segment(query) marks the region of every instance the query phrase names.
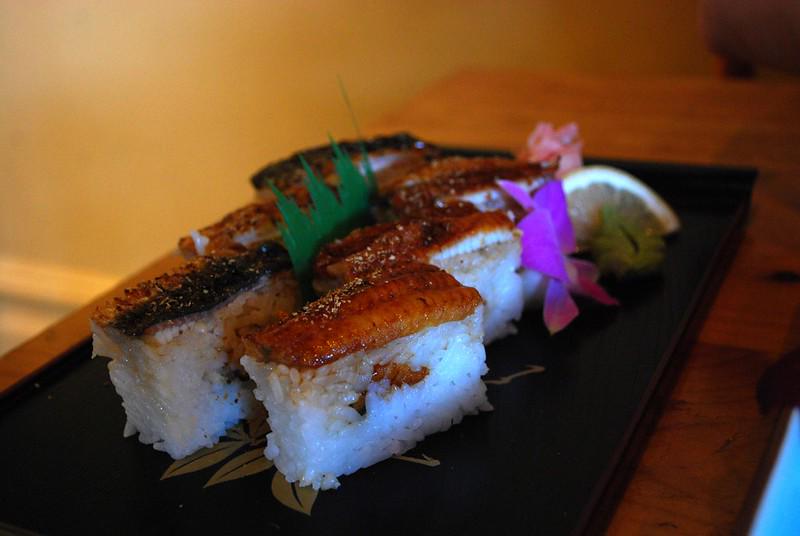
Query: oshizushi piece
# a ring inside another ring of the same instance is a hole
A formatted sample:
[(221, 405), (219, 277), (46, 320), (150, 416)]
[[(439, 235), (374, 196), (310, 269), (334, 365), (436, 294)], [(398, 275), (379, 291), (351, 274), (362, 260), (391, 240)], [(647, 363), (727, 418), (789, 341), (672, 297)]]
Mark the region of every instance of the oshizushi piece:
[[(390, 182), (412, 170), (424, 165), (432, 158), (440, 154), (440, 149), (434, 145), (425, 142), (407, 133), (400, 133), (392, 135), (377, 137), (363, 141), (339, 141), (338, 145), (357, 165), (361, 166), (362, 150), (366, 152), (372, 169), (376, 174), (379, 183), (386, 181)], [(306, 175), (298, 156), (303, 156), (317, 175), (322, 177), (330, 184), (336, 184), (337, 180), (334, 175), (333, 152), (330, 145), (323, 145), (296, 152), (287, 158), (268, 165), (252, 176), (251, 181), (261, 197), (272, 198), (272, 193), (269, 187), (270, 180), (283, 192), (303, 184)]]
[(356, 230), (346, 237), (324, 246), (315, 263), (315, 288), (319, 291), (326, 291), (383, 266), (411, 261), (429, 263), (447, 271), (464, 285), (477, 289), (485, 301), (484, 322), (484, 342), (488, 343), (515, 332), (513, 322), (521, 317), (523, 306), (522, 281), (518, 272), (520, 265), (520, 246), (519, 235), (510, 219), (501, 212), (475, 212), (461, 217), (439, 217), (378, 225)]
[[(227, 214), (220, 221), (190, 233), (179, 240), (179, 249), (187, 259), (200, 255), (214, 255), (248, 247), (265, 240), (276, 240), (281, 236), (277, 225), (282, 219), (269, 185), (271, 181), (283, 194), (292, 199), (301, 207), (307, 207), (310, 203), (308, 191), (305, 187), (306, 172), (298, 158), (302, 155), (316, 174), (330, 186), (335, 186), (338, 182), (334, 169), (332, 148), (329, 144), (297, 152), (289, 157), (267, 166), (254, 175), (251, 180), (259, 195), (259, 200)], [(363, 146), (380, 184), (398, 180), (414, 170), (427, 165), (430, 159), (440, 154), (440, 149), (405, 133), (378, 137), (363, 142), (351, 141), (339, 141), (339, 146), (359, 166), (361, 162)]]
[(539, 187), (549, 176), (547, 170), (537, 164), (492, 157), (471, 158), (451, 157), (435, 161), (407, 176), (401, 181), (394, 183), (394, 187), (387, 193), (392, 213), (397, 217), (417, 217), (430, 214), (432, 210), (439, 208), (450, 208), (470, 204), (480, 211), (505, 210), (517, 210), (517, 206), (502, 190), (497, 183), (498, 179), (513, 181), (529, 192)]
[[(492, 174), (509, 179), (523, 177), (523, 184), (538, 167), (498, 157), (467, 158), (463, 157), (434, 158), (450, 150), (444, 150), (406, 134), (369, 139), (365, 144), (371, 164), (377, 171), (381, 199), (373, 208), (374, 213), (385, 219), (393, 219), (394, 215), (385, 205), (396, 190), (420, 183), (430, 183), (421, 196), (418, 190), (408, 190), (398, 194), (396, 212), (402, 217), (457, 216), (488, 209), (485, 202), (477, 208), (471, 202), (460, 199), (474, 200), (489, 188), (490, 196), (501, 195), (493, 179), (486, 180), (491, 168)], [(261, 193), (258, 201), (231, 212), (215, 223), (190, 233), (179, 240), (179, 250), (188, 259), (201, 255), (219, 255), (246, 248), (265, 240), (278, 240), (281, 236), (277, 225), (283, 220), (268, 184), (270, 180), (303, 209), (310, 204), (308, 190), (304, 187), (305, 171), (299, 161), (299, 154), (304, 155), (316, 173), (330, 185), (336, 185), (330, 146), (322, 146), (297, 153), (265, 168), (252, 178)], [(455, 196), (432, 195), (455, 176), (459, 177), (459, 194)], [(361, 157), (361, 142), (341, 142), (341, 146), (357, 163)]]
[(481, 376), (487, 371), (482, 336), (482, 305), (478, 291), (461, 285), (447, 273), (429, 265), (396, 266), (355, 279), (281, 323), (246, 337), (248, 350), (241, 362), (257, 386), (255, 393), (268, 410), (270, 427), (265, 454), (290, 481), (323, 489), (338, 487), (337, 478), (409, 449), (428, 434), (448, 429), (465, 415), (489, 408)]
[(256, 407), (252, 394), (252, 386), (237, 361), (243, 352), (240, 335), (275, 321), (278, 315), (296, 310), (299, 306), (298, 287), (291, 274), (288, 255), (280, 245), (268, 243), (236, 256), (199, 258), (170, 273), (126, 290), (124, 297), (111, 300), (98, 309), (92, 319), (94, 355), (109, 357), (110, 378), (123, 403), (127, 418), (125, 436), (138, 432), (140, 440), (179, 459), (202, 447), (213, 445), (224, 432)]
[[(390, 209), (386, 213), (401, 217), (422, 218), (444, 213), (454, 214), (468, 213), (470, 209), (480, 211), (503, 210), (515, 221), (523, 217), (526, 212), (502, 190), (497, 183), (498, 179), (514, 182), (530, 193), (536, 190), (554, 178), (552, 174), (555, 167), (494, 157), (467, 158), (451, 157), (434, 161), (410, 174), (396, 185), (389, 198)], [(540, 273), (523, 267), (518, 270), (522, 281), (522, 295), (526, 306), (539, 306), (543, 292), (543, 279)]]
[(183, 256), (189, 259), (199, 256), (208, 255), (215, 255), (250, 247), (267, 240), (276, 240), (280, 238), (280, 233), (276, 223), (280, 221), (280, 212), (274, 202), (264, 201), (249, 204), (228, 214), (220, 221), (199, 230), (192, 231), (190, 235), (182, 237), (178, 242), (178, 246)]

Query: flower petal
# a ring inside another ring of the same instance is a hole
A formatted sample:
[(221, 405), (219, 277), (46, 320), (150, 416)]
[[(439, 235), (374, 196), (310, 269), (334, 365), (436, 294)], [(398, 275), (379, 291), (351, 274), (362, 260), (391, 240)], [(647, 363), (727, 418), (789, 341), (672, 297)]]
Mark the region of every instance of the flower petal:
[(565, 148), (561, 151), (559, 163), (556, 173), (556, 178), (563, 178), (568, 172), (583, 166), (582, 153), (582, 142), (576, 142)]
[(560, 250), (564, 254), (572, 253), (577, 249), (573, 227), (569, 215), (566, 198), (560, 181), (549, 181), (534, 194), (533, 203), (536, 211), (547, 210), (550, 214), (554, 227)]
[(607, 305), (619, 305), (618, 301), (607, 293), (596, 281), (598, 276), (598, 271), (595, 265), (587, 261), (576, 259), (568, 259), (568, 271), (570, 274), (570, 281), (569, 288), (571, 292), (590, 297), (602, 304)]
[(551, 159), (557, 155), (561, 145), (557, 139), (554, 127), (551, 123), (539, 122), (528, 137), (526, 145), (518, 155), (518, 159), (534, 162), (538, 162)]
[(556, 130), (551, 123), (539, 122), (529, 136), (525, 146), (518, 155), (519, 159), (531, 162), (550, 163), (558, 159), (558, 167), (556, 171), (556, 176), (561, 179), (569, 171), (582, 165), (582, 143), (579, 136), (579, 129), (576, 123), (568, 123)]
[(533, 210), (533, 201), (529, 193), (525, 189), (513, 182), (505, 180), (500, 179), (496, 180), (499, 186), (521, 206), (527, 211)]
[(565, 258), (560, 250), (554, 227), (548, 210), (535, 210), (524, 217), (517, 226), (522, 232), (521, 242), (522, 246), (522, 254), (521, 258), (523, 266), (541, 272), (546, 275), (566, 282), (570, 280), (567, 271)]
[(572, 122), (564, 125), (555, 131), (555, 135), (561, 144), (565, 145), (569, 145), (577, 141), (579, 136), (579, 128), (576, 122)]
[(559, 331), (568, 325), (579, 313), (578, 308), (574, 301), (569, 294), (566, 285), (557, 280), (551, 279), (548, 284), (545, 298), (543, 315), (545, 324), (549, 332), (553, 334)]

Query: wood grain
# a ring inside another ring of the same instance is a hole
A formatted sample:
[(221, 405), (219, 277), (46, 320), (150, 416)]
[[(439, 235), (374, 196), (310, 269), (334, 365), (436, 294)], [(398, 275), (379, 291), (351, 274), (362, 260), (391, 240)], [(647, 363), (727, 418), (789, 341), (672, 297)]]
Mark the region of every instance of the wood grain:
[[(610, 534), (730, 534), (776, 418), (759, 415), (755, 399), (757, 377), (784, 351), (800, 344), (800, 283), (792, 275), (800, 272), (800, 83), (733, 82), (715, 79), (675, 79), (590, 78), (511, 71), (472, 71), (464, 71), (431, 87), (368, 129), (374, 133), (405, 129), (437, 142), (516, 148), (539, 119), (559, 123), (576, 120), (580, 124), (587, 154), (605, 157), (706, 164), (756, 166), (760, 171), (751, 216), (743, 241), (689, 355), (669, 401), (609, 527)], [(0, 359), (0, 389), (5, 389), (84, 340), (88, 333), (88, 318), (97, 303), (92, 303)], [(162, 272), (177, 262), (175, 255), (167, 255), (124, 284)]]

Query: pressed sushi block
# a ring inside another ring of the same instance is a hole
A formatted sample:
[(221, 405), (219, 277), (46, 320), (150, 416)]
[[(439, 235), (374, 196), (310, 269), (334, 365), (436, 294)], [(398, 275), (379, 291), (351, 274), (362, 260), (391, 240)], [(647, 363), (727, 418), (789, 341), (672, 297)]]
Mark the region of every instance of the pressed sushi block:
[(324, 246), (315, 263), (315, 288), (319, 291), (326, 291), (354, 278), (384, 266), (412, 261), (428, 263), (447, 271), (463, 285), (475, 288), (484, 300), (484, 343), (487, 344), (515, 332), (514, 322), (520, 318), (523, 308), (522, 280), (519, 274), (521, 253), (519, 235), (512, 221), (502, 212), (475, 212), (457, 217), (444, 216), (376, 225), (356, 230), (346, 237)]
[[(410, 171), (425, 165), (431, 159), (440, 155), (440, 148), (417, 138), (407, 133), (397, 133), (392, 135), (380, 136), (365, 140), (338, 142), (340, 149), (350, 157), (359, 167), (363, 167), (362, 157), (366, 155), (371, 169), (375, 172), (379, 185), (392, 183), (404, 176)], [(305, 184), (306, 173), (298, 158), (302, 156), (317, 175), (323, 177), (326, 183), (333, 185), (338, 183), (333, 164), (333, 150), (331, 145), (323, 145), (299, 151), (282, 160), (269, 164), (252, 176), (251, 182), (260, 197), (271, 200), (274, 196), (269, 186), (270, 181), (280, 190), (285, 192)]]
[[(239, 247), (253, 247), (264, 241), (280, 239), (280, 234), (277, 224), (281, 220), (279, 211), (274, 201), (262, 201), (252, 203), (231, 212), (225, 216), (219, 221), (198, 230), (193, 230), (190, 234), (179, 239), (178, 248), (185, 258), (190, 259), (199, 256), (209, 255)], [(307, 205), (307, 195), (302, 195), (303, 190), (291, 197), (303, 206)]]
[[(498, 181), (507, 181), (517, 186), (528, 195), (532, 195), (550, 181), (555, 180), (555, 166), (493, 157), (466, 158), (462, 157), (450, 157), (433, 161), (407, 175), (402, 182), (398, 182), (389, 196), (390, 213), (415, 218), (440, 213), (449, 213), (461, 215), (475, 209), (482, 212), (498, 210), (504, 211), (515, 222), (523, 217), (527, 212), (500, 187)], [(539, 272), (521, 266), (518, 270), (521, 280), (523, 301), (526, 307), (537, 308), (541, 306), (545, 282)]]
[(427, 435), (447, 429), (465, 415), (489, 408), (481, 376), (487, 372), (482, 336), (482, 299), (476, 290), (461, 285), (450, 275), (430, 265), (409, 264), (391, 266), (352, 280), (282, 322), (246, 337), (247, 354), (240, 361), (257, 385), (255, 395), (267, 408), (270, 427), (265, 454), (290, 481), (323, 490), (339, 486), (338, 477), (408, 450)]
[(226, 430), (257, 407), (252, 394), (253, 386), (237, 361), (243, 352), (240, 334), (275, 321), (278, 315), (296, 310), (300, 306), (298, 286), (291, 273), (288, 255), (279, 244), (267, 243), (237, 255), (198, 258), (174, 271), (125, 291), (124, 297), (111, 300), (98, 309), (92, 317), (93, 354), (110, 358), (109, 371), (112, 383), (122, 399), (127, 419), (125, 436), (139, 432), (139, 440), (178, 459), (202, 447), (212, 446)]
[(398, 217), (416, 217), (429, 214), (438, 207), (449, 207), (467, 204), (480, 211), (507, 210), (516, 210), (517, 206), (503, 191), (496, 182), (501, 179), (513, 182), (529, 192), (533, 191), (551, 177), (549, 170), (537, 164), (494, 157), (450, 157), (433, 161), (429, 164), (405, 176), (402, 181), (396, 182), (387, 196), (391, 211)]
[[(278, 239), (280, 235), (278, 224), (283, 221), (274, 195), (269, 186), (270, 182), (302, 208), (307, 208), (311, 202), (306, 185), (306, 171), (301, 163), (300, 156), (304, 158), (312, 170), (330, 186), (335, 186), (339, 180), (335, 173), (333, 161), (333, 149), (330, 144), (299, 151), (284, 159), (265, 166), (250, 179), (257, 192), (257, 201), (233, 211), (219, 221), (193, 232), (179, 239), (178, 247), (186, 258), (212, 254), (237, 246), (249, 247), (261, 241)], [(363, 141), (339, 141), (339, 148), (361, 166), (364, 153), (380, 185), (400, 181), (409, 173), (428, 164), (430, 160), (440, 154), (440, 148), (405, 133), (382, 136)]]
[[(360, 164), (363, 147), (378, 181), (379, 199), (371, 210), (380, 220), (448, 215), (465, 215), (480, 209), (507, 208), (502, 190), (497, 187), (496, 178), (514, 180), (529, 189), (540, 183), (543, 170), (540, 166), (499, 157), (442, 157), (444, 151), (438, 147), (407, 134), (371, 138), (365, 142), (341, 141), (339, 147)], [(258, 200), (231, 212), (215, 223), (194, 231), (179, 240), (178, 247), (186, 258), (211, 254), (237, 246), (249, 247), (261, 241), (278, 239), (280, 235), (278, 224), (283, 221), (269, 186), (270, 181), (302, 208), (307, 208), (311, 201), (305, 185), (306, 175), (299, 158), (303, 156), (314, 171), (330, 186), (339, 183), (333, 168), (331, 145), (306, 149), (265, 167), (252, 177), (252, 181), (258, 192)]]

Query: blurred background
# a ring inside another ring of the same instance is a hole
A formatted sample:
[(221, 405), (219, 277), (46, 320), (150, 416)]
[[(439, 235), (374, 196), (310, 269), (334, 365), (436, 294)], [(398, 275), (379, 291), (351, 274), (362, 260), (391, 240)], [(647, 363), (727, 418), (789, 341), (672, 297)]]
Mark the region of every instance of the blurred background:
[(324, 142), (328, 132), (339, 138), (355, 134), (338, 89), (337, 76), (344, 81), (362, 126), (369, 124), (436, 80), (468, 67), (519, 67), (543, 72), (651, 76), (714, 76), (714, 63), (699, 34), (696, 0), (579, 2), (575, 0), (483, 1), (353, 1), (119, 1), (71, 0), (26, 2), (7, 0), (0, 2), (0, 334), (0, 354), (174, 247), (179, 236), (209, 223), (252, 198), (248, 177), (262, 165), (303, 147)]

